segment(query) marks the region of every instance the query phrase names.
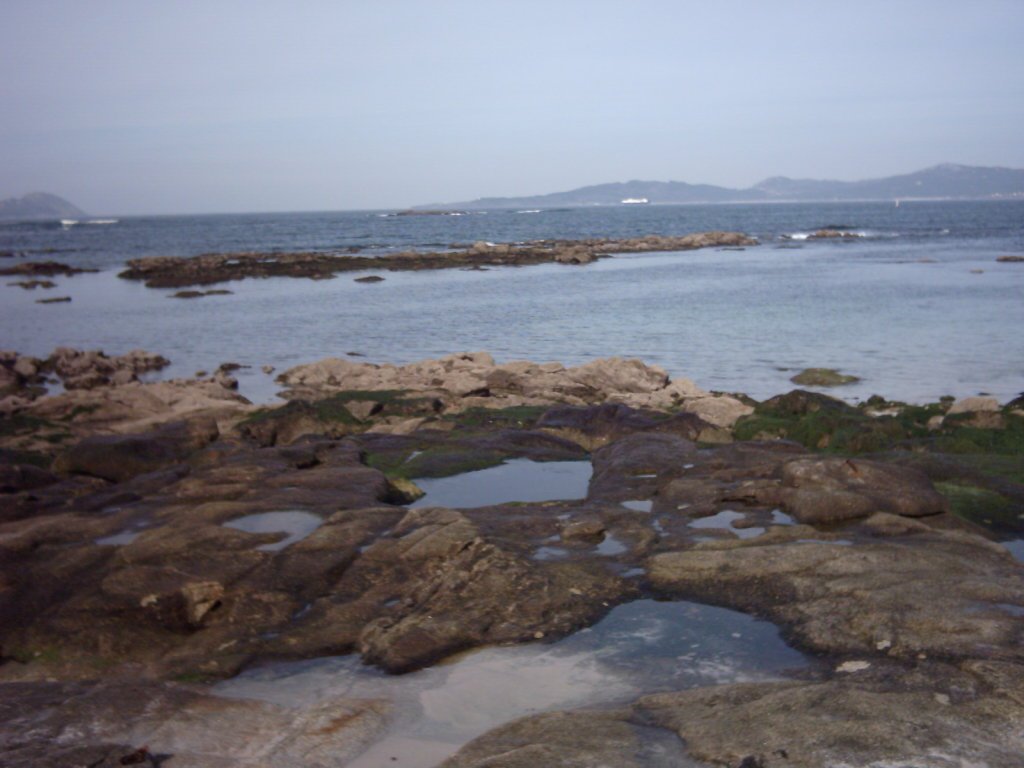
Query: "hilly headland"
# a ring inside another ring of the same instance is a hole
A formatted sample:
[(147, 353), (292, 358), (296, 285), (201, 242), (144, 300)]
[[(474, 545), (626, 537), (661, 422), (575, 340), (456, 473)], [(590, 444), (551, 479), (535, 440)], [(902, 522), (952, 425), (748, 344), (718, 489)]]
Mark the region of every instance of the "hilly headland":
[(515, 208), (541, 208), (607, 205), (620, 205), (627, 201), (661, 204), (768, 202), (809, 202), (914, 199), (1024, 199), (1024, 170), (999, 167), (983, 167), (946, 163), (908, 174), (857, 181), (794, 179), (783, 176), (771, 177), (749, 188), (739, 189), (706, 184), (695, 184), (677, 181), (633, 181), (593, 185), (562, 192), (516, 197), (487, 197), (469, 201), (419, 206), (420, 210), (465, 210)]

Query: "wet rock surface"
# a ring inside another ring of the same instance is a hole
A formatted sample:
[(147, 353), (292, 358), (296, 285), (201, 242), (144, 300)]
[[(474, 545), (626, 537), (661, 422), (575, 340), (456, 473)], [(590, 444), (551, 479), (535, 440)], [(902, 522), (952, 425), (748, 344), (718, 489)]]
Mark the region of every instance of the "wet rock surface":
[(125, 765), (185, 765), (203, 768), (286, 765), (320, 767), (344, 765), (361, 752), (386, 725), (387, 703), (363, 700), (328, 700), (301, 713), (268, 703), (212, 697), (195, 687), (172, 684), (123, 682), (103, 684), (50, 683), (0, 684), (0, 743), (5, 767), (36, 768), (43, 766), (90, 766), (109, 768)]
[[(387, 702), (333, 698), (289, 711), (276, 704), (222, 698), (200, 685), (276, 660), (354, 654), (391, 673), (406, 673), (480, 646), (552, 641), (592, 625), (617, 605), (642, 597), (703, 602), (775, 621), (790, 642), (819, 661), (796, 678), (635, 696), (611, 710), (546, 713), (502, 726), (465, 746), (447, 765), (868, 765), (881, 760), (911, 765), (1004, 765), (1024, 747), (1024, 569), (999, 540), (1024, 538), (1023, 420), (1018, 407), (985, 401), (908, 406), (875, 398), (859, 407), (800, 390), (759, 404), (729, 396), (747, 412), (725, 427), (689, 411), (693, 402), (716, 397), (636, 361), (609, 360), (575, 368), (535, 363), (496, 364), (477, 353), (396, 368), (329, 360), (283, 373), (292, 400), (276, 408), (254, 408), (218, 381), (108, 384), (37, 398), (4, 419), (0, 443), (0, 720), (0, 743), (14, 765), (115, 764), (145, 745), (174, 765), (345, 765), (379, 737), (392, 718)], [(585, 495), (457, 509), (431, 506), (429, 493), (412, 509), (418, 479), (457, 476), (507, 461), (589, 461), (593, 472)], [(24, 386), (44, 369), (44, 361), (8, 354), (0, 360), (9, 380)], [(60, 366), (75, 377), (80, 355), (64, 354)]]
[(77, 274), (98, 272), (98, 269), (82, 268), (55, 261), (44, 261), (42, 262), (23, 262), (10, 267), (0, 268), (0, 275), (8, 276), (12, 275), (23, 276), (45, 276), (50, 277), (59, 275), (70, 276)]
[[(165, 288), (202, 285), (252, 277), (286, 276), (325, 279), (342, 272), (379, 270), (400, 271), (453, 268), (480, 268), (492, 266), (522, 266), (545, 263), (585, 264), (615, 253), (627, 253), (689, 250), (706, 247), (755, 245), (757, 241), (740, 233), (728, 232), (706, 232), (677, 237), (655, 236), (622, 240), (592, 239), (576, 241), (548, 240), (513, 245), (479, 242), (466, 249), (437, 252), (408, 252), (374, 257), (316, 252), (292, 253), (269, 253), (257, 252), (210, 254), (193, 257), (148, 257), (129, 260), (120, 278), (144, 281), (148, 287)], [(0, 274), (24, 274), (24, 272), (0, 271)], [(34, 272), (30, 274), (51, 274), (46, 272)]]
[[(835, 766), (901, 765), (916, 766), (1017, 765), (1024, 743), (1021, 733), (1021, 669), (1017, 665), (921, 663), (908, 668), (883, 665), (868, 671), (824, 681), (724, 685), (641, 698), (628, 709), (548, 714), (522, 719), (479, 738), (443, 764), (445, 768), (537, 765), (568, 756), (568, 765), (703, 765), (820, 768)], [(682, 756), (675, 762), (644, 754), (635, 740), (641, 734), (679, 737)]]

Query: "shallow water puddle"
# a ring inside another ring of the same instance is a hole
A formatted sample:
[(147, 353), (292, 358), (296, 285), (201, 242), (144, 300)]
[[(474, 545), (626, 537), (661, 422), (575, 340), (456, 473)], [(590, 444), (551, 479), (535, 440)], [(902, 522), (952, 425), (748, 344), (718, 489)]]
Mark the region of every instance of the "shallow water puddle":
[(610, 534), (607, 534), (601, 542), (597, 546), (597, 554), (605, 556), (614, 556), (628, 551), (628, 546)]
[(142, 531), (129, 529), (120, 532), (116, 534), (104, 537), (98, 538), (94, 541), (97, 545), (120, 546), (126, 545), (134, 541), (140, 535)]
[(580, 499), (585, 497), (593, 467), (586, 461), (536, 462), (525, 459), (512, 459), (498, 466), (448, 477), (416, 479), (416, 483), (426, 494), (410, 507), (440, 506), (454, 508), (472, 508), (514, 502), (531, 502)]
[(1004, 547), (1009, 550), (1013, 557), (1020, 561), (1024, 562), (1024, 539), (1016, 539), (999, 542)]
[(533, 554), (533, 559), (543, 561), (560, 559), (568, 556), (569, 553), (567, 549), (556, 547), (542, 546)]
[(829, 544), (841, 546), (853, 546), (854, 542), (846, 539), (819, 539), (808, 538), (804, 539), (799, 539), (794, 542), (796, 544)]
[(742, 539), (747, 539), (757, 537), (765, 532), (765, 528), (761, 527), (741, 528), (734, 527), (734, 522), (743, 519), (746, 515), (730, 510), (725, 510), (711, 516), (695, 520), (689, 523), (689, 527), (700, 529), (725, 529)]
[(286, 533), (287, 537), (279, 541), (261, 545), (255, 548), (262, 551), (278, 551), (307, 537), (321, 525), (323, 521), (318, 515), (298, 510), (289, 510), (248, 515), (225, 522), (223, 526), (251, 533)]
[(539, 712), (628, 701), (643, 694), (730, 682), (764, 680), (807, 664), (806, 658), (783, 643), (775, 626), (726, 609), (692, 603), (641, 600), (614, 608), (601, 622), (553, 644), (535, 644), (486, 649), (461, 655), (442, 665), (401, 676), (391, 676), (362, 664), (354, 655), (276, 664), (248, 671), (213, 688), (217, 695), (264, 700), (299, 708), (333, 697), (386, 699), (394, 706), (390, 732), (349, 766), (356, 768), (394, 763), (409, 768), (432, 767), (473, 738), (515, 718)]
[(143, 533), (144, 533), (149, 526), (147, 521), (141, 520), (133, 523), (127, 527), (115, 534), (95, 539), (94, 543), (98, 545), (115, 546), (123, 546), (131, 543)]
[(772, 517), (771, 524), (776, 525), (790, 526), (796, 524), (794, 519), (788, 514), (779, 509), (774, 509), (772, 512)]
[(652, 511), (653, 505), (653, 500), (628, 500), (620, 502), (620, 505), (628, 509), (648, 513)]

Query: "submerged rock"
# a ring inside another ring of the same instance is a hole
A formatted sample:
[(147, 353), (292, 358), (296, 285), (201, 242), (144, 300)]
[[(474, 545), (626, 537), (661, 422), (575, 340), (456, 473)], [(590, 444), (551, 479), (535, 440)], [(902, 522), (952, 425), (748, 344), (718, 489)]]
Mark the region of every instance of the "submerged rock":
[(790, 378), (791, 382), (804, 386), (833, 387), (853, 383), (860, 381), (858, 377), (846, 374), (842, 374), (833, 369), (821, 368), (809, 368)]

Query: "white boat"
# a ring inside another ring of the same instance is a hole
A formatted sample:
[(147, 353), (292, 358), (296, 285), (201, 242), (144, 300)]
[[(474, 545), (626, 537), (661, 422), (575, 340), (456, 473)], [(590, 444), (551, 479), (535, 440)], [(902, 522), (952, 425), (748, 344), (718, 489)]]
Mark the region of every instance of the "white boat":
[(648, 204), (649, 202), (648, 198), (628, 198), (621, 200), (621, 204)]

